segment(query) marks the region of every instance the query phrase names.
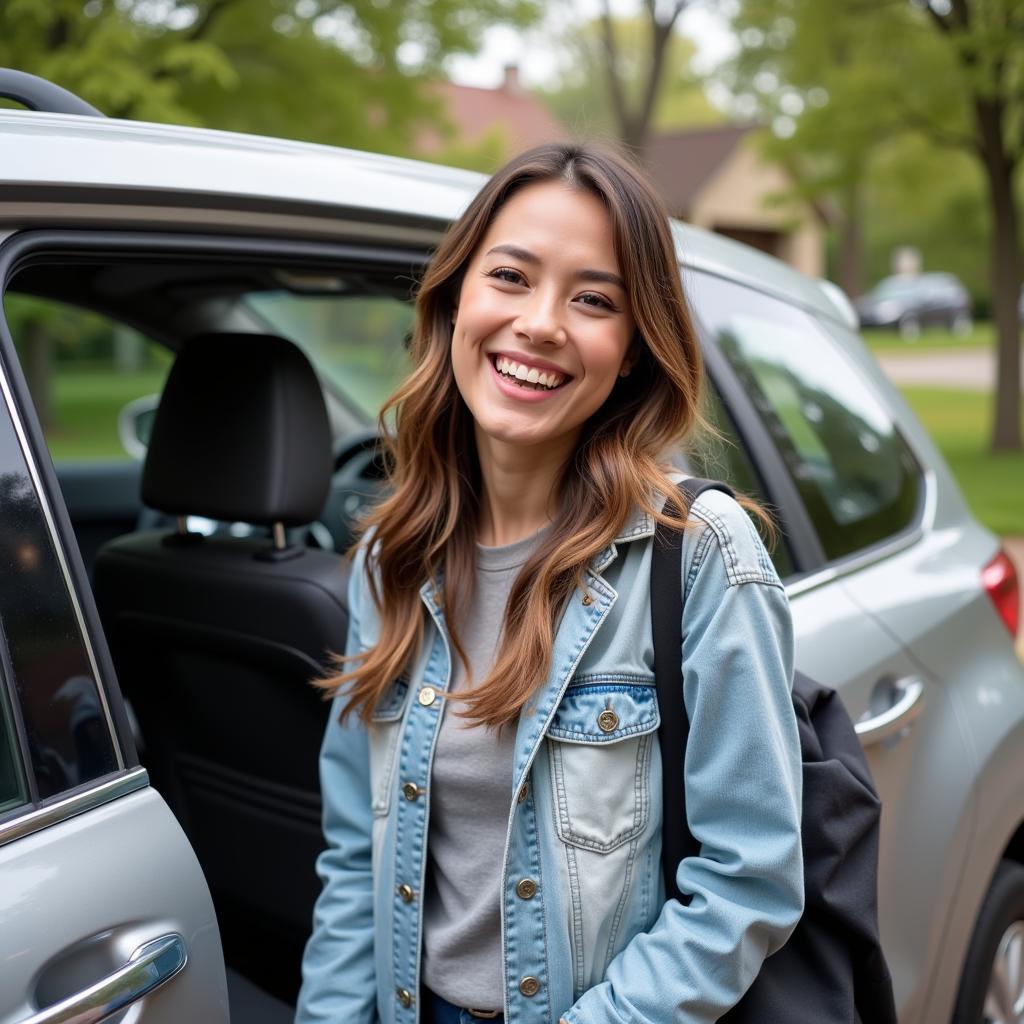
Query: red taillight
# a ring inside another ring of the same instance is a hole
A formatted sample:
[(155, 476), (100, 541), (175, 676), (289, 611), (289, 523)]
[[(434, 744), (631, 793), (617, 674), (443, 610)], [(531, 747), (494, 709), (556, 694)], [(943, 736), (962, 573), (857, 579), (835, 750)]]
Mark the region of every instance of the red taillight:
[(982, 569), (982, 581), (986, 591), (992, 600), (1000, 616), (1016, 640), (1019, 624), (1019, 589), (1017, 573), (1014, 564), (1004, 550), (1000, 549), (999, 553)]

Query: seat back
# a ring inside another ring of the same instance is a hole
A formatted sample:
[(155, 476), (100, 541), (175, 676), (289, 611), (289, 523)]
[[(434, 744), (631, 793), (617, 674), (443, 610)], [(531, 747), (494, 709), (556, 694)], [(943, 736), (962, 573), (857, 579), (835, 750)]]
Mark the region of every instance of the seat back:
[[(290, 342), (265, 336), (209, 335), (189, 341), (173, 367), (157, 414), (143, 477), (144, 503), (182, 517), (177, 531), (147, 531), (118, 538), (102, 547), (95, 564), (95, 593), (120, 683), (138, 719), (144, 764), (193, 843), (215, 899), (226, 952), (236, 967), (286, 998), (297, 990), (299, 964), (319, 886), (313, 865), (322, 845), (317, 757), (329, 707), (309, 681), (328, 665), (329, 652), (343, 652), (348, 621), (345, 603), (347, 564), (335, 553), (283, 544), (283, 526), (312, 522), (325, 502), (331, 468), (331, 446), (322, 393), (309, 362)], [(277, 540), (219, 532), (206, 537), (182, 532), (185, 514), (272, 526)]]

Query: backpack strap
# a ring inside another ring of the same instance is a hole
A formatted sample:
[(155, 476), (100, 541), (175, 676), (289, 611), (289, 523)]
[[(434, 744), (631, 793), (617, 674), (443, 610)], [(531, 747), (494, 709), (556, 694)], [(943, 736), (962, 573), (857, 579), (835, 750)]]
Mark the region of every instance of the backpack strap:
[[(676, 870), (683, 857), (699, 854), (700, 846), (689, 830), (686, 812), (684, 763), (689, 727), (683, 696), (682, 639), (681, 629), (683, 605), (682, 555), (683, 533), (659, 523), (656, 528), (653, 545), (650, 583), (655, 677), (660, 716), (659, 737), (662, 754), (663, 820), (662, 861), (667, 896), (688, 905), (690, 897), (682, 895), (676, 884)], [(687, 478), (677, 486), (688, 510), (697, 496), (709, 489), (721, 490), (735, 497), (735, 491), (723, 482), (701, 478)], [(679, 512), (679, 503), (670, 498), (665, 507)]]

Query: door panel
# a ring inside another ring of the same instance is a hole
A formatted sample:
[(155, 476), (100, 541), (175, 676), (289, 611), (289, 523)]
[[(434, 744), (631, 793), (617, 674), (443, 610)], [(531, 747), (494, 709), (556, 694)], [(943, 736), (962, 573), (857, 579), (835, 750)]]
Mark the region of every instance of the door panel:
[(133, 1014), (115, 1018), (140, 1024), (228, 1024), (227, 993), (219, 935), (213, 909), (200, 868), (175, 819), (157, 793), (148, 787), (0, 846), (0, 963), (4, 964), (0, 1000), (0, 1024), (20, 1024), (45, 1007), (76, 994), (123, 966), (141, 945), (165, 935), (181, 935), (188, 961), (180, 972), (137, 1004)]
[(0, 315), (0, 553), (4, 567), (0, 603), (0, 763), (9, 763), (0, 809), (0, 1024), (16, 1024), (120, 971), (140, 947), (167, 935), (180, 935), (189, 960), (176, 976), (116, 1019), (135, 1024), (169, 1024), (190, 1021), (228, 1024), (227, 999), (223, 958), (212, 901), (193, 852), (179, 826), (138, 765), (123, 706), (74, 535), (24, 376), (5, 319)]

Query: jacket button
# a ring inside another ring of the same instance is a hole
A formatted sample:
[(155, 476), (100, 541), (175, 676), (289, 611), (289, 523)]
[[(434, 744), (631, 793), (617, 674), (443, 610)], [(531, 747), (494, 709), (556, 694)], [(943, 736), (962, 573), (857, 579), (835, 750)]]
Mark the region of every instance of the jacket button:
[(397, 887), (398, 896), (406, 903), (411, 903), (414, 898), (414, 890), (407, 884), (403, 883)]
[(597, 720), (600, 729), (605, 732), (612, 732), (619, 726), (619, 719), (616, 713), (610, 709), (606, 709), (600, 713)]
[(420, 796), (423, 791), (416, 783), (409, 781), (402, 786), (403, 794), (407, 800), (414, 801)]
[(425, 686), (420, 691), (418, 695), (418, 700), (421, 705), (425, 707), (429, 707), (435, 702), (437, 695), (436, 690), (430, 686)]
[(521, 803), (525, 801), (528, 795), (528, 783), (525, 783), (520, 789), (517, 796), (517, 802)]
[(398, 988), (396, 992), (396, 996), (399, 1002), (404, 1008), (408, 1008), (412, 1005), (413, 997), (409, 990), (402, 988)]
[(528, 878), (524, 878), (517, 883), (516, 890), (518, 896), (523, 899), (530, 899), (536, 894), (537, 886), (533, 880)]
[(536, 977), (530, 976), (524, 976), (519, 983), (519, 990), (524, 996), (531, 997), (537, 994), (540, 989), (540, 982)]
[(589, 606), (593, 603), (593, 599), (589, 594), (585, 594), (582, 600), (582, 604), (585, 606)]

